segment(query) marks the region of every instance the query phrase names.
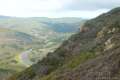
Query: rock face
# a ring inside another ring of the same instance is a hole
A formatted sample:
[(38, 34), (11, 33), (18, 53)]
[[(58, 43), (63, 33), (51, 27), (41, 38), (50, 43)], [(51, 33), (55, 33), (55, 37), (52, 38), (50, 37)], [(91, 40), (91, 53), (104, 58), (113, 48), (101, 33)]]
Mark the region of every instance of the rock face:
[[(9, 80), (120, 80), (120, 8), (115, 8), (109, 12), (101, 15), (94, 19), (87, 21), (82, 28), (83, 30), (76, 34), (70, 37), (69, 40), (65, 41), (59, 48), (52, 53), (49, 53), (48, 56), (41, 61), (36, 64), (32, 65), (32, 66), (21, 73), (17, 75), (12, 76)], [(93, 55), (94, 53), (94, 57)]]

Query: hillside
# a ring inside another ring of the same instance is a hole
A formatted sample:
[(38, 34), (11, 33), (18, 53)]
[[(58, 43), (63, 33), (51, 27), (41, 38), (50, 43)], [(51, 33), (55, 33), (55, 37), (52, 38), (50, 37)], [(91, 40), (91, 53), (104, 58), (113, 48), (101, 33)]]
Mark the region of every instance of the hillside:
[(20, 71), (25, 69), (26, 68), (25, 65), (24, 65), (21, 63), (19, 61), (16, 57), (21, 54), (21, 52), (26, 50), (27, 49), (31, 47), (34, 42), (34, 37), (24, 33), (8, 29), (2, 28), (0, 28), (0, 78), (7, 76)]
[(24, 71), (20, 73), (14, 75), (9, 78), (8, 80), (119, 80), (120, 78), (120, 43), (119, 45), (120, 39), (120, 8), (115, 8), (109, 12), (101, 15), (94, 19), (88, 21), (83, 25), (78, 33), (72, 36), (67, 40), (58, 48), (52, 53), (49, 53), (44, 59), (33, 65)]

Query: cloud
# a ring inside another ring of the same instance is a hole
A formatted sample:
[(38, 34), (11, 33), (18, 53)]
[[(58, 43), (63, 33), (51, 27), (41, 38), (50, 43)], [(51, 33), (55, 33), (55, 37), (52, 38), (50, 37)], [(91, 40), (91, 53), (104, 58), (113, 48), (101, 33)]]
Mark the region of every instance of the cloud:
[(56, 13), (58, 17), (75, 17), (88, 18), (92, 18), (96, 17), (101, 14), (107, 12), (109, 10), (104, 9), (100, 9), (98, 10), (91, 11), (87, 11), (73, 10), (69, 11), (59, 12), (59, 14)]
[(105, 12), (114, 7), (115, 7), (119, 6), (120, 2), (119, 0), (101, 0), (103, 1), (99, 0), (0, 0), (0, 15), (14, 16), (21, 17), (86, 17), (84, 18), (89, 17), (89, 18), (97, 16), (100, 12), (101, 13)]
[(63, 7), (71, 2), (69, 1), (73, 1), (71, 0), (0, 0), (0, 15), (16, 16), (22, 17), (23, 15), (23, 17), (27, 16), (25, 17), (32, 16), (36, 16), (34, 15), (41, 16), (46, 16), (56, 13), (57, 11), (61, 11), (65, 8)]
[(120, 0), (72, 0), (72, 3), (67, 6), (66, 5), (66, 10), (72, 10), (70, 9), (75, 10), (92, 10), (105, 9), (109, 9), (120, 6)]
[(15, 10), (28, 10), (26, 9), (30, 10), (28, 9), (34, 10), (49, 11), (55, 10), (61, 8), (62, 6), (60, 2), (58, 1), (60, 0), (0, 0), (0, 7), (1, 5), (0, 9), (8, 10), (6, 9)]

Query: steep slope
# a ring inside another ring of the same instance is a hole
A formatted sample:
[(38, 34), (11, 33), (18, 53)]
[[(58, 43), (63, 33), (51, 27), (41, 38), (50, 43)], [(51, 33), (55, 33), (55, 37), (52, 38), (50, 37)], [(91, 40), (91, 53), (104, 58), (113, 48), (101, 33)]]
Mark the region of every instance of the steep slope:
[[(95, 56), (93, 56), (97, 58), (84, 62), (86, 63), (81, 64), (81, 62), (70, 69), (68, 68), (72, 66), (67, 66), (71, 64), (73, 66), (76, 61), (76, 60), (73, 60), (73, 62), (69, 64), (63, 66), (66, 68), (63, 68), (54, 72), (50, 75), (44, 78), (43, 80), (115, 80), (119, 80), (119, 77), (115, 76), (119, 73), (119, 56), (120, 44), (118, 44), (120, 40), (119, 38), (120, 38), (119, 34), (120, 32), (120, 23), (119, 25), (120, 19), (119, 21), (120, 15), (119, 17), (120, 8), (117, 8), (106, 14), (104, 14), (95, 19), (89, 21), (85, 24), (83, 28), (81, 28), (81, 33), (85, 34), (88, 33), (89, 31), (93, 34), (90, 35), (94, 35), (95, 37), (92, 43), (89, 40), (87, 46), (83, 48), (88, 52), (91, 52), (92, 49), (92, 53), (90, 54), (95, 54)], [(90, 33), (86, 35), (87, 38), (85, 39), (89, 39)], [(77, 48), (80, 48), (84, 46), (78, 47), (77, 45)], [(91, 46), (95, 44), (95, 46), (93, 47)], [(91, 29), (93, 29), (92, 33), (91, 30)], [(79, 36), (82, 36), (80, 33)], [(88, 47), (89, 46), (88, 50), (86, 47)], [(79, 58), (78, 60), (80, 60), (80, 57), (77, 58)], [(116, 11), (117, 9), (117, 12), (113, 12)], [(81, 39), (80, 42), (78, 43), (81, 43)], [(81, 50), (80, 53), (81, 55)], [(86, 31), (87, 29), (87, 32)], [(94, 32), (96, 33), (93, 33)], [(80, 37), (79, 38), (80, 40)]]
[(119, 75), (120, 77), (120, 43), (119, 45), (120, 39), (120, 8), (115, 8), (109, 12), (101, 15), (94, 19), (90, 20), (85, 23), (83, 27), (81, 27), (80, 32), (74, 35), (66, 41), (56, 50), (52, 53), (49, 53), (46, 58), (45, 58), (24, 71), (9, 78), (9, 80), (118, 80), (120, 79)]
[[(49, 75), (39, 80), (120, 80), (120, 43), (119, 45), (120, 39), (120, 8), (117, 8), (113, 10), (105, 15), (105, 14), (101, 16), (93, 20), (100, 20), (99, 23), (103, 17), (105, 18), (103, 19), (107, 21), (102, 21), (106, 23), (105, 24), (104, 26), (102, 22), (102, 25), (102, 26), (101, 25), (97, 27), (103, 27), (101, 29), (97, 34), (95, 39), (93, 40), (96, 44), (97, 45), (90, 50), (90, 52), (87, 48), (85, 52), (87, 51), (87, 54), (91, 52), (92, 49), (92, 54), (94, 55), (94, 59), (91, 59), (88, 56), (87, 58), (87, 59), (85, 57), (76, 57), (72, 60), (66, 64), (61, 68), (60, 68), (53, 72)], [(81, 62), (81, 59), (84, 58), (86, 59), (86, 62), (85, 63)], [(83, 55), (86, 56), (86, 53)], [(98, 25), (97, 23), (96, 21), (96, 25)], [(77, 58), (77, 62), (76, 60), (75, 58)], [(87, 60), (88, 58), (89, 58), (89, 60)], [(81, 55), (81, 50), (80, 53)], [(89, 44), (88, 46), (90, 46)], [(81, 56), (80, 54), (79, 56)], [(72, 66), (72, 70), (71, 68)], [(117, 12), (114, 12), (115, 11)]]

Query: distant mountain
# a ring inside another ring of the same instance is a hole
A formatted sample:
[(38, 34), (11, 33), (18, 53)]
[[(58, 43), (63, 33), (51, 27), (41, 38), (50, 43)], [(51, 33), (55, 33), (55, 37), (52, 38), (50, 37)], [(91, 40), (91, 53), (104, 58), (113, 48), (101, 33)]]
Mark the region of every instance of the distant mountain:
[[(55, 32), (60, 32), (56, 30), (58, 30), (61, 29), (61, 32), (63, 28), (64, 33), (65, 32), (67, 32), (67, 31), (65, 31), (64, 32), (64, 28), (67, 30), (67, 29), (69, 30), (69, 27), (72, 32), (75, 32), (79, 28), (81, 24), (85, 22), (86, 21), (80, 18), (51, 18), (53, 19), (49, 18), (38, 18), (40, 17), (36, 18), (18, 18), (10, 17), (12, 18), (7, 17), (9, 18), (5, 17), (7, 18), (2, 19), (4, 18), (0, 18), (0, 26), (3, 27), (9, 28), (17, 30), (21, 30), (22, 31), (20, 28), (24, 29), (23, 31), (25, 32), (24, 30), (29, 27), (29, 30), (36, 28), (40, 28), (38, 29), (45, 28), (49, 28), (49, 29), (54, 31)], [(2, 16), (0, 17), (4, 17), (6, 16)], [(68, 31), (68, 32), (71, 32), (69, 31)]]
[(115, 8), (109, 12), (101, 15), (94, 19), (90, 20), (89, 20), (81, 27), (79, 32), (70, 37), (68, 40), (64, 41), (62, 45), (53, 52), (48, 54), (47, 57), (46, 57), (42, 60), (28, 68), (24, 71), (20, 73), (14, 75), (9, 78), (8, 80), (119, 80), (120, 78), (120, 33), (120, 8)]
[(0, 19), (5, 19), (12, 18), (8, 16), (4, 16), (0, 15)]

